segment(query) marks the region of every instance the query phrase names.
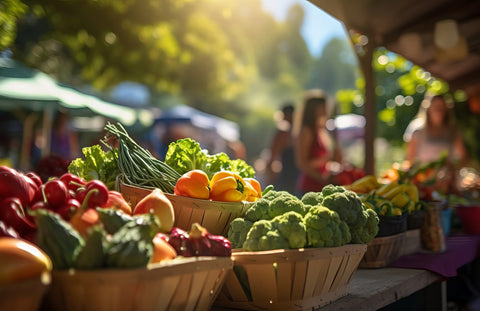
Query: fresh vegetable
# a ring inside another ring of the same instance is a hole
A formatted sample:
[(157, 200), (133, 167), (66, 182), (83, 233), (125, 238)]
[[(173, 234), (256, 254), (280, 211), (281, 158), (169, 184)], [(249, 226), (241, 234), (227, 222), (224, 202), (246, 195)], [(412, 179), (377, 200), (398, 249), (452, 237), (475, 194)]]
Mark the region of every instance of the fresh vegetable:
[(26, 280), (38, 277), (45, 273), (49, 273), (52, 269), (52, 262), (46, 253), (33, 244), (23, 240), (9, 237), (0, 237), (0, 285), (9, 284)]
[(49, 179), (42, 187), (42, 190), (45, 201), (46, 204), (55, 210), (66, 203), (70, 195), (66, 186), (59, 178)]
[(107, 246), (106, 253), (106, 264), (108, 267), (119, 268), (132, 268), (146, 266), (152, 257), (154, 250), (153, 239), (159, 228), (154, 214), (146, 214), (134, 218), (134, 220), (125, 224), (117, 232), (113, 234)]
[(363, 213), (364, 208), (363, 203), (360, 198), (355, 192), (351, 191), (339, 186), (327, 185), (322, 189), (321, 194), (323, 196), (322, 205), (328, 208), (337, 212), (342, 220), (346, 222), (350, 226), (363, 226), (366, 222), (366, 217)]
[(174, 189), (174, 194), (176, 195), (189, 197), (203, 199), (210, 199), (210, 181), (207, 175), (204, 171), (197, 169), (186, 172), (178, 179)]
[[(179, 173), (167, 164), (154, 157), (149, 151), (142, 147), (131, 138), (123, 126), (118, 123), (118, 128), (114, 125), (109, 123), (104, 127), (109, 133), (117, 138), (119, 144), (117, 161), (119, 169), (128, 183), (139, 186), (147, 186), (160, 189), (167, 193), (173, 193), (174, 188), (177, 181), (183, 173)], [(112, 151), (113, 152), (113, 147), (110, 147)]]
[(73, 191), (74, 193), (81, 187), (85, 186), (86, 182), (85, 180), (77, 175), (70, 173), (64, 173), (60, 178), (60, 179), (67, 187), (67, 189)]
[(242, 218), (235, 218), (230, 224), (227, 236), (228, 239), (231, 243), (232, 248), (242, 248), (243, 244), (247, 237), (247, 235), (253, 224), (253, 222)]
[(75, 258), (74, 264), (74, 268), (88, 270), (100, 268), (104, 266), (105, 258), (106, 238), (107, 234), (101, 225), (98, 224), (92, 227), (87, 233), (85, 237), (85, 244), (80, 250)]
[(373, 240), (377, 234), (379, 229), (379, 218), (376, 212), (371, 209), (366, 209), (362, 212), (366, 215), (367, 220), (365, 225), (361, 226), (351, 226), (349, 227), (352, 239), (351, 238), (351, 243), (366, 244)]
[(340, 219), (338, 213), (320, 205), (316, 205), (311, 208), (305, 217), (305, 223), (307, 231), (307, 243), (309, 247), (335, 247), (344, 245), (350, 242), (351, 236), (349, 229), (346, 223)]
[(270, 215), (269, 214), (270, 205), (270, 201), (263, 197), (263, 198), (258, 200), (252, 204), (250, 203), (245, 213), (245, 219), (249, 221), (254, 222), (258, 220), (267, 220), (271, 219)]
[(357, 180), (356, 180), (347, 186), (344, 186), (349, 190), (353, 191), (357, 193), (368, 193), (380, 187), (380, 185), (375, 175), (367, 175)]
[(107, 203), (109, 196), (109, 191), (106, 185), (102, 181), (98, 180), (89, 180), (85, 186), (86, 195), (85, 199), (87, 203), (86, 203), (89, 208), (103, 207)]
[(127, 214), (121, 210), (117, 210), (109, 208), (97, 208), (98, 215), (101, 222), (107, 233), (112, 234), (119, 230), (122, 226), (129, 222), (133, 220), (133, 216)]
[(32, 201), (38, 188), (37, 184), (34, 181), (24, 174), (13, 169), (5, 166), (0, 166), (0, 198), (4, 198), (11, 197), (18, 198), (23, 206), (29, 205)]
[(7, 237), (18, 238), (20, 237), (17, 231), (13, 228), (4, 222), (5, 221), (0, 220), (0, 237)]
[(181, 175), (195, 169), (199, 169), (207, 173), (208, 177), (212, 178), (214, 174), (220, 171), (230, 171), (236, 173), (243, 178), (253, 178), (255, 175), (255, 170), (242, 159), (237, 159), (231, 160), (226, 153), (220, 153), (210, 155), (207, 150), (203, 150), (198, 142), (190, 138), (184, 138), (171, 143), (168, 148), (165, 158), (165, 163), (177, 171)]
[(257, 251), (277, 249), (284, 249), (289, 248), (289, 244), (287, 240), (274, 228), (272, 222), (268, 220), (260, 220), (255, 222), (248, 233), (245, 241), (243, 244), (243, 249), (251, 251)]
[(71, 224), (63, 220), (57, 213), (44, 209), (38, 209), (33, 212), (38, 230), (37, 231), (37, 239), (36, 243), (51, 259), (53, 263), (53, 268), (58, 270), (67, 269), (74, 267), (75, 259), (85, 243), (84, 238), (73, 228)]
[(38, 188), (40, 188), (41, 187), (43, 183), (40, 177), (34, 172), (30, 171), (31, 172), (27, 172), (26, 175), (28, 177), (35, 183)]
[(152, 258), (150, 259), (150, 263), (156, 263), (161, 262), (165, 260), (169, 260), (174, 259), (177, 255), (177, 253), (173, 246), (168, 243), (168, 237), (163, 233), (158, 233), (154, 236), (153, 241), (154, 249)]
[(153, 213), (157, 216), (160, 223), (160, 231), (165, 233), (170, 231), (173, 227), (175, 214), (174, 213), (173, 206), (171, 202), (159, 188), (155, 189), (137, 203), (133, 211), (133, 215)]
[(37, 230), (35, 224), (30, 221), (26, 215), (21, 203), (20, 199), (13, 197), (8, 197), (0, 201), (0, 221), (4, 221), (7, 225), (11, 227), (22, 237), (27, 238)]
[(132, 209), (128, 202), (123, 198), (122, 194), (116, 191), (112, 190), (111, 189), (108, 193), (108, 199), (104, 206), (107, 207), (118, 210), (120, 210), (129, 215), (133, 214), (132, 213)]
[(247, 189), (244, 181), (242, 177), (235, 173), (227, 171), (220, 171), (213, 176), (210, 181), (210, 199), (214, 201), (235, 202), (240, 202), (246, 199), (247, 195)]
[[(105, 152), (100, 145), (93, 145), (93, 146), (81, 148), (84, 158), (79, 158), (72, 160), (68, 167), (68, 172), (77, 176), (82, 180), (88, 181), (93, 180), (100, 180), (110, 189), (114, 190), (116, 176), (120, 173), (117, 163), (118, 153), (118, 149), (112, 148)], [(73, 181), (79, 181), (74, 178)]]
[(261, 198), (262, 196), (262, 190), (259, 181), (253, 178), (244, 178), (244, 181), (248, 189), (246, 201), (250, 202), (254, 202)]
[(286, 195), (285, 193), (281, 193), (281, 194), (270, 202), (268, 213), (271, 218), (282, 215), (287, 212), (292, 211), (296, 212), (303, 216), (308, 212), (306, 207), (302, 201), (296, 197), (292, 195)]
[(199, 256), (212, 256), (227, 257), (231, 256), (231, 242), (226, 238), (220, 235), (214, 235), (209, 233), (208, 230), (197, 223), (193, 223), (191, 229), (187, 232), (179, 228), (175, 227), (169, 232), (168, 243), (170, 243), (176, 251), (178, 255), (186, 257)]
[(304, 222), (303, 216), (295, 211), (290, 211), (278, 216), (277, 216), (271, 220), (273, 227), (277, 229), (280, 234), (288, 241), (289, 248), (303, 248), (307, 243), (307, 228)]

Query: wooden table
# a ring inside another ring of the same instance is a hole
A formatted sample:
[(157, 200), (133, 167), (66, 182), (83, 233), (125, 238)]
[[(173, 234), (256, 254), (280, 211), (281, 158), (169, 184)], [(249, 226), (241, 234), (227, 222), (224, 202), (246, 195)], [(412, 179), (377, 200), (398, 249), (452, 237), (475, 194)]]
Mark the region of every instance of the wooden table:
[(435, 283), (439, 285), (433, 288), (432, 296), (434, 297), (435, 304), (430, 304), (431, 310), (446, 310), (446, 284), (438, 274), (426, 270), (418, 269), (390, 268), (384, 268), (380, 269), (360, 269), (356, 271), (349, 286), (348, 295), (339, 299), (333, 303), (317, 309), (323, 311), (356, 310), (354, 311), (376, 310), (386, 306), (427, 287)]

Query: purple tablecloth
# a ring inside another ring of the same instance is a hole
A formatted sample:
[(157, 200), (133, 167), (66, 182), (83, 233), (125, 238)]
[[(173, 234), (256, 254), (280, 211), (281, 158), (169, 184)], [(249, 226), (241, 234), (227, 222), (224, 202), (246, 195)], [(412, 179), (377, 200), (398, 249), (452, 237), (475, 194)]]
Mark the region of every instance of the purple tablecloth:
[(475, 258), (480, 257), (480, 235), (455, 235), (447, 238), (446, 241), (447, 250), (442, 253), (419, 252), (401, 257), (390, 265), (392, 267), (421, 269), (429, 270), (445, 277), (453, 277), (457, 275), (457, 269), (462, 266), (474, 260)]

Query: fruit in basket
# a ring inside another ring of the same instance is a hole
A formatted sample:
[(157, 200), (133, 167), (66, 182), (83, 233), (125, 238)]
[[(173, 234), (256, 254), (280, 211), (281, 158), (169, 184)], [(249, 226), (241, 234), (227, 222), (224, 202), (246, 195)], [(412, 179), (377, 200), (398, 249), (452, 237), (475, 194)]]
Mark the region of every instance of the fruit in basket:
[(52, 269), (52, 263), (48, 255), (32, 243), (19, 239), (7, 237), (0, 237), (0, 285), (21, 281), (40, 276), (43, 272), (50, 272)]
[(214, 201), (231, 202), (240, 202), (246, 199), (248, 193), (248, 189), (242, 177), (235, 173), (227, 171), (220, 171), (213, 176), (210, 181), (210, 199)]
[(34, 181), (24, 174), (13, 169), (5, 166), (0, 166), (0, 198), (13, 197), (18, 198), (23, 206), (26, 206), (31, 203), (38, 189), (37, 185)]
[(254, 202), (256, 201), (262, 197), (262, 190), (259, 181), (253, 178), (244, 178), (245, 183), (248, 189), (248, 193), (247, 196), (246, 201), (250, 202)]
[(368, 193), (373, 190), (377, 189), (380, 185), (375, 175), (367, 175), (363, 177), (360, 177), (362, 178), (356, 180), (350, 184), (346, 186), (346, 188), (357, 193)]
[(172, 228), (168, 236), (168, 243), (172, 245), (177, 252), (178, 255), (186, 257), (199, 256), (211, 256), (230, 257), (231, 253), (231, 242), (226, 238), (220, 235), (214, 235), (208, 232), (208, 230), (197, 223), (193, 223), (191, 228), (188, 232), (176, 227)]
[(108, 194), (108, 199), (105, 205), (105, 207), (123, 211), (126, 214), (131, 215), (132, 213), (132, 209), (130, 205), (128, 203), (123, 197), (121, 193), (116, 191), (110, 190)]
[(207, 175), (204, 171), (197, 169), (184, 173), (178, 180), (175, 186), (174, 190), (174, 194), (177, 195), (208, 200), (210, 197), (210, 181)]
[(133, 211), (133, 215), (146, 214), (153, 212), (157, 216), (160, 223), (160, 231), (165, 233), (170, 231), (173, 227), (174, 221), (174, 211), (173, 206), (171, 202), (160, 189), (156, 188), (136, 204)]
[(166, 260), (170, 260), (174, 259), (177, 255), (177, 253), (173, 246), (168, 243), (168, 236), (163, 233), (157, 233), (153, 239), (153, 246), (154, 246), (152, 258), (150, 259), (150, 263), (157, 263)]

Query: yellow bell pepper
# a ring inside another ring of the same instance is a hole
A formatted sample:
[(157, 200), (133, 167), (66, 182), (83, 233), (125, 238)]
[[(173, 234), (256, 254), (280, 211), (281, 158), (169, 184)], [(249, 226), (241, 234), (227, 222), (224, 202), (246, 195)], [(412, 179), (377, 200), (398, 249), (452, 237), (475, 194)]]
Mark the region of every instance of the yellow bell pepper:
[(392, 203), (395, 207), (402, 208), (403, 208), (411, 201), (407, 194), (405, 192), (401, 192), (396, 195), (391, 199)]
[(178, 180), (174, 188), (174, 194), (176, 195), (209, 200), (210, 196), (210, 181), (206, 173), (201, 170), (197, 169), (184, 173)]
[(246, 201), (250, 202), (254, 202), (258, 200), (258, 199), (262, 197), (262, 191), (260, 183), (256, 179), (252, 178), (245, 178), (243, 179), (247, 187), (246, 188), (247, 190)]
[(235, 173), (227, 171), (220, 171), (215, 174), (210, 181), (210, 199), (214, 201), (235, 202), (240, 202), (247, 199), (248, 191), (246, 184), (242, 177)]

